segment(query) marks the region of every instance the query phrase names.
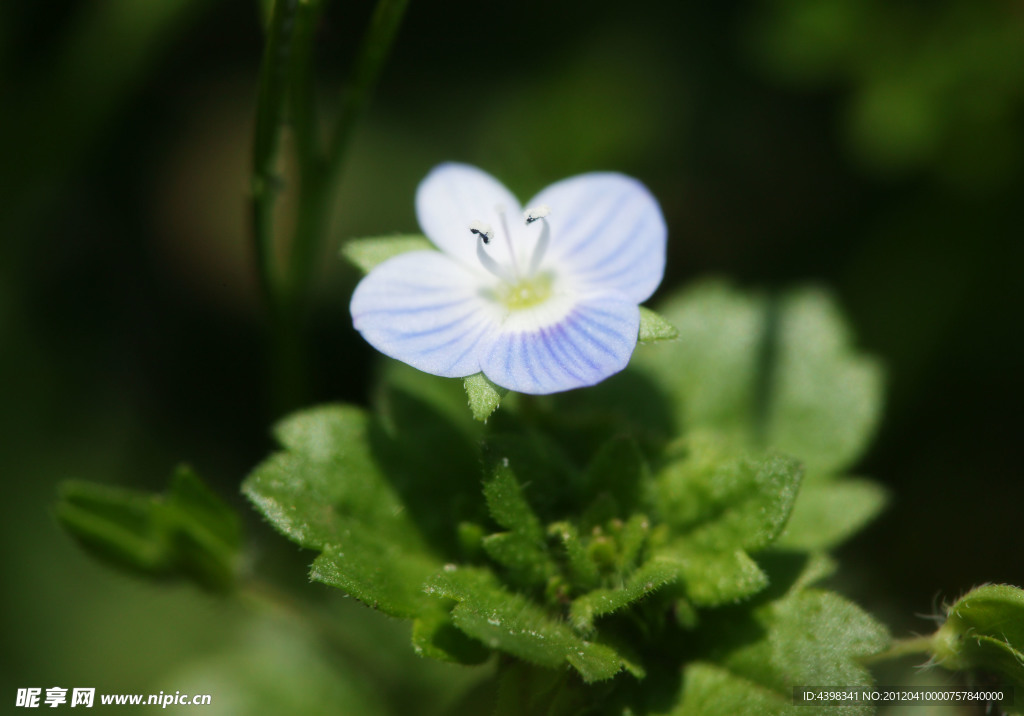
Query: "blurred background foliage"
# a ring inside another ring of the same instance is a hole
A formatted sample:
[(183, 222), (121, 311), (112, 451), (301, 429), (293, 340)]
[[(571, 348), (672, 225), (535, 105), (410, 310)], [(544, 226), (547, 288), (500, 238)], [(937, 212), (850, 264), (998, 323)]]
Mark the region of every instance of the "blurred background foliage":
[[(895, 499), (882, 519), (841, 551), (841, 589), (902, 634), (930, 629), (920, 617), (983, 581), (1024, 583), (1020, 445), (1022, 386), (1020, 197), (1024, 188), (1024, 5), (1018, 0), (757, 0), (677, 2), (427, 3), (413, 0), (372, 106), (355, 136), (311, 308), (307, 401), (365, 401), (377, 358), (352, 329), (346, 303), (358, 276), (336, 254), (347, 237), (416, 230), (412, 198), (417, 183), (435, 163), (451, 159), (479, 164), (525, 198), (552, 181), (587, 170), (613, 169), (640, 177), (660, 199), (670, 228), (669, 273), (661, 292), (712, 273), (769, 290), (808, 280), (834, 289), (866, 349), (888, 365), (889, 400), (881, 432), (861, 471), (888, 485)], [(442, 667), (412, 657), (403, 628), (304, 581), (307, 561), (260, 523), (237, 495), (240, 481), (268, 450), (272, 407), (263, 319), (250, 255), (246, 209), (252, 121), (262, 43), (260, 8), (251, 0), (61, 0), (0, 3), (0, 350), (4, 548), (0, 592), (5, 652), (15, 658), (0, 678), (6, 699), (18, 686), (91, 686), (108, 691), (209, 690), (227, 704), (254, 694), (230, 689), (234, 673), (264, 685), (284, 652), (320, 653), (317, 639), (277, 618), (253, 617), (192, 589), (134, 582), (87, 559), (57, 527), (50, 510), (58, 480), (78, 478), (159, 490), (174, 464), (186, 459), (247, 516), (254, 568), (307, 591), (344, 615), (353, 650), (323, 655), (347, 663), (353, 684), (321, 679), (322, 699), (375, 699), (359, 679), (386, 679), (417, 666), (421, 690)], [(326, 106), (333, 102), (373, 7), (360, 3), (329, 3), (317, 40), (318, 80)], [(410, 687), (398, 698), (414, 705), (423, 692)]]

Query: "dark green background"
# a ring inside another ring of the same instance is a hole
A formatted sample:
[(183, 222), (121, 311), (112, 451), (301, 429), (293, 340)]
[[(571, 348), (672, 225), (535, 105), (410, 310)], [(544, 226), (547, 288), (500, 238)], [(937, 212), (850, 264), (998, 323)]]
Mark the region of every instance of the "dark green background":
[[(1024, 171), (1024, 12), (1018, 2), (819, 0), (702, 2), (412, 3), (371, 110), (355, 136), (311, 314), (307, 401), (365, 401), (376, 357), (352, 329), (346, 305), (357, 275), (335, 257), (346, 237), (416, 230), (412, 199), (417, 182), (438, 161), (467, 160), (497, 175), (525, 199), (548, 183), (577, 172), (610, 168), (640, 177), (660, 200), (670, 228), (669, 273), (659, 295), (698, 277), (716, 273), (760, 289), (813, 281), (835, 291), (864, 347), (888, 365), (889, 401), (877, 442), (860, 468), (892, 489), (892, 507), (843, 551), (839, 587), (902, 634), (930, 629), (924, 615), (981, 582), (1024, 583), (1021, 462), (1021, 208)], [(185, 588), (139, 584), (90, 562), (58, 528), (49, 512), (58, 480), (74, 477), (159, 490), (177, 461), (187, 460), (249, 516), (254, 565), (302, 587), (305, 561), (261, 524), (236, 495), (242, 476), (269, 450), (268, 424), (274, 419), (262, 321), (245, 231), (248, 153), (262, 40), (257, 7), (241, 0), (118, 0), (109, 2), (3, 3), (0, 7), (0, 471), (5, 486), (1, 601), (5, 653), (15, 657), (0, 679), (5, 700), (22, 686), (101, 686), (116, 692), (183, 688), (167, 677), (252, 636), (239, 610)], [(317, 59), (324, 109), (329, 114), (371, 6), (332, 2), (319, 33)], [(402, 644), (400, 628), (380, 627)]]

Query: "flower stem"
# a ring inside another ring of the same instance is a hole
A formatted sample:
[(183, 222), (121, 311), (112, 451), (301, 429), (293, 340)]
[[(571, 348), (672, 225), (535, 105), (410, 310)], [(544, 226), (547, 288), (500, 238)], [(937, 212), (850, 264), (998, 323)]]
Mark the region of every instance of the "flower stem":
[(923, 636), (918, 636), (905, 639), (897, 640), (886, 650), (863, 659), (863, 663), (875, 663), (892, 660), (910, 655), (931, 654), (934, 640), (934, 634)]
[[(258, 278), (270, 318), (273, 408), (277, 414), (304, 402), (306, 389), (306, 349), (304, 327), (309, 290), (316, 261), (325, 240), (347, 146), (391, 47), (408, 0), (379, 0), (344, 93), (339, 114), (329, 145), (325, 149), (319, 142), (314, 92), (312, 52), (315, 29), (324, 4), (321, 0), (279, 0), (274, 4), (262, 66), (254, 132), (251, 217)], [(281, 132), (287, 118), (293, 131), (298, 172), (298, 216), (284, 267), (278, 260), (283, 254), (278, 237), (274, 237), (274, 204), (283, 183), (276, 172)]]
[(287, 95), (288, 67), (291, 54), (294, 20), (299, 0), (280, 0), (275, 3), (268, 30), (268, 37), (262, 61), (260, 86), (258, 93), (252, 154), (253, 172), (251, 179), (251, 217), (257, 272), (261, 291), (271, 312), (276, 311), (280, 289), (274, 258), (275, 250), (273, 239), (273, 211), (280, 184), (275, 168)]
[(332, 199), (336, 195), (344, 163), (354, 130), (366, 107), (391, 48), (409, 0), (379, 0), (341, 98), (341, 105), (325, 156), (307, 164), (303, 170), (305, 182), (310, 191), (304, 197), (291, 255), (290, 270), (290, 283), (294, 292), (301, 295), (308, 287), (316, 260), (328, 228)]

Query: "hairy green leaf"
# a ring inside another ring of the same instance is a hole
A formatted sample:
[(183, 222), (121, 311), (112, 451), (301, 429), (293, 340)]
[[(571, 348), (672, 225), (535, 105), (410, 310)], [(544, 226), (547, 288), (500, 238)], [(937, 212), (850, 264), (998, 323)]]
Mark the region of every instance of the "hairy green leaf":
[(880, 416), (882, 377), (878, 363), (853, 351), (848, 330), (830, 295), (815, 289), (801, 289), (771, 300), (763, 295), (742, 293), (719, 281), (696, 285), (661, 307), (664, 315), (679, 331), (680, 341), (653, 347), (637, 355), (636, 367), (665, 385), (676, 398), (678, 420), (685, 431), (706, 430), (716, 432), (739, 444), (759, 448), (774, 448), (800, 458), (812, 472), (828, 475), (850, 466), (863, 452)]
[(206, 588), (217, 591), (230, 589), (237, 580), (242, 540), (241, 523), (237, 514), (208, 488), (188, 466), (180, 466), (174, 473), (166, 493), (156, 495), (86, 482), (70, 481), (61, 485), (55, 513), (62, 526), (85, 548), (98, 558), (113, 565), (150, 577), (185, 577)]
[(592, 630), (595, 619), (618, 611), (634, 603), (664, 586), (675, 582), (679, 576), (679, 570), (676, 565), (653, 559), (634, 571), (621, 586), (614, 588), (602, 588), (591, 591), (574, 600), (570, 609), (570, 618), (576, 630), (587, 631)]
[[(879, 652), (890, 642), (886, 630), (872, 618), (850, 602), (834, 593), (813, 589), (794, 589), (777, 599), (760, 604), (750, 611), (731, 609), (711, 614), (702, 624), (716, 666), (776, 694), (787, 701), (791, 699), (793, 687), (840, 685), (853, 688), (870, 688), (872, 677), (860, 663), (863, 658)], [(861, 702), (841, 705), (831, 712), (839, 714), (873, 714), (873, 705)]]
[(788, 716), (797, 714), (798, 710), (791, 698), (711, 663), (695, 662), (685, 666), (682, 693), (679, 703), (667, 716), (688, 716), (695, 713), (704, 716)]
[(801, 465), (795, 460), (779, 455), (740, 458), (726, 457), (716, 448), (694, 439), (689, 457), (671, 463), (658, 475), (656, 507), (664, 519), (686, 533), (689, 541), (704, 548), (728, 551), (738, 548), (756, 550), (769, 545), (782, 530), (794, 505), (802, 476)]
[(520, 594), (508, 591), (498, 583), (490, 572), (476, 568), (446, 569), (434, 578), (426, 588), (429, 594), (458, 601), (452, 612), (452, 621), (459, 629), (491, 648), (505, 652), (532, 664), (549, 668), (559, 668), (567, 663), (575, 668), (586, 683), (610, 678), (623, 668), (625, 662), (611, 647), (581, 638), (568, 625), (551, 617), (540, 607)]

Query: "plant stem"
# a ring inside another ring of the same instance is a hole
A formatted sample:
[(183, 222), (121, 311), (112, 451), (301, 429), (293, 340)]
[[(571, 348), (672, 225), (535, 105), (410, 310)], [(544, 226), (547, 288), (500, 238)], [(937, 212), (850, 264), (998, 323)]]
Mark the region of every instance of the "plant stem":
[[(333, 135), (326, 150), (320, 146), (313, 85), (313, 39), (323, 5), (322, 0), (276, 0), (268, 32), (268, 40), (263, 59), (253, 147), (252, 205), (253, 237), (259, 281), (270, 316), (272, 377), (271, 386), (274, 413), (284, 412), (304, 402), (306, 395), (306, 347), (304, 326), (309, 289), (317, 259), (328, 232), (331, 212), (346, 152), (356, 122), (362, 114), (394, 40), (408, 0), (379, 0), (346, 86)], [(275, 172), (281, 131), (287, 117), (294, 134), (298, 173), (298, 215), (285, 267), (278, 267), (279, 242), (273, 234), (274, 205), (281, 181)]]
[(332, 199), (336, 194), (348, 148), (356, 125), (368, 105), (368, 101), (389, 53), (409, 0), (379, 0), (342, 95), (339, 112), (326, 154), (322, 161), (309, 167), (309, 185), (308, 204), (304, 201), (292, 249), (290, 268), (290, 283), (299, 298), (310, 282), (312, 270), (328, 228)]
[(895, 659), (910, 655), (929, 654), (932, 650), (934, 635), (930, 635), (913, 637), (896, 641), (887, 649), (879, 653), (863, 659), (863, 663), (876, 663)]
[(287, 97), (288, 69), (291, 54), (294, 20), (299, 0), (278, 0), (274, 5), (261, 67), (261, 78), (257, 101), (253, 146), (253, 173), (251, 179), (251, 218), (258, 278), (262, 294), (271, 313), (277, 312), (280, 289), (280, 279), (275, 272), (275, 248), (273, 240), (273, 208), (281, 184), (275, 170), (279, 140)]

